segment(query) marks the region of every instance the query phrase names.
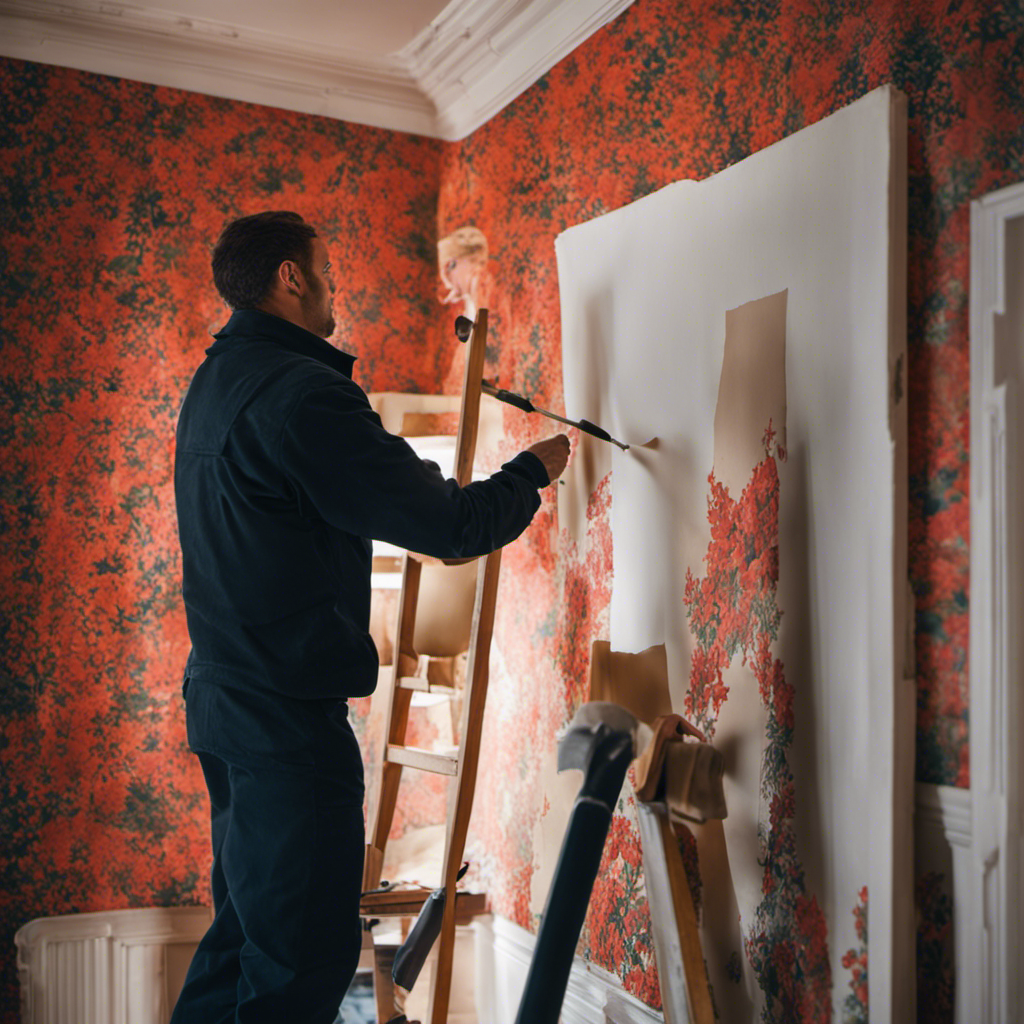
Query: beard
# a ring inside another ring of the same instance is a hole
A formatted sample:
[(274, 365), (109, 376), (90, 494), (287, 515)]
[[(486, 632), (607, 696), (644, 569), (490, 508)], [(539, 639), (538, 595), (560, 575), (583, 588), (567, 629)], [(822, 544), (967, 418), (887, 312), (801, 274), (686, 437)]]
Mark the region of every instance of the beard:
[(332, 298), (328, 289), (321, 286), (317, 281), (303, 296), (302, 303), (304, 318), (311, 332), (325, 339), (334, 332), (336, 325), (332, 307)]

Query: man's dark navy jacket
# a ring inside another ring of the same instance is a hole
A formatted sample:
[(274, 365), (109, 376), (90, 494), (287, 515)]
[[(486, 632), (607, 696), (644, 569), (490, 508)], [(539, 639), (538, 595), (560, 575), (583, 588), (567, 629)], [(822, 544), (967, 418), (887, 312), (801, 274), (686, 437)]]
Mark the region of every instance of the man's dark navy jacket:
[(183, 591), (192, 646), (185, 677), (302, 698), (363, 696), (374, 690), (378, 658), (369, 633), (371, 537), (436, 557), (479, 556), (506, 544), (525, 529), (540, 504), (538, 489), (549, 482), (542, 461), (531, 453), (521, 453), (490, 478), (461, 488), (416, 455), (407, 442), (386, 432), (362, 390), (349, 378), (354, 358), (290, 322), (256, 310), (238, 310), (219, 334), (188, 389), (178, 422), (175, 479), (179, 532), (183, 556)]

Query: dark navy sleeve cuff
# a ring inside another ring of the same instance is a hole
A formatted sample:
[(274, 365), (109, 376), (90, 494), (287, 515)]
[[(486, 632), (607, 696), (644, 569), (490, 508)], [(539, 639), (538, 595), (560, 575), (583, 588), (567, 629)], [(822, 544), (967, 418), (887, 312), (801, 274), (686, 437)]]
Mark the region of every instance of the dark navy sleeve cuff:
[(523, 451), (510, 461), (502, 466), (503, 469), (530, 480), (538, 489), (548, 486), (551, 482), (547, 472), (541, 459), (533, 453), (528, 451)]

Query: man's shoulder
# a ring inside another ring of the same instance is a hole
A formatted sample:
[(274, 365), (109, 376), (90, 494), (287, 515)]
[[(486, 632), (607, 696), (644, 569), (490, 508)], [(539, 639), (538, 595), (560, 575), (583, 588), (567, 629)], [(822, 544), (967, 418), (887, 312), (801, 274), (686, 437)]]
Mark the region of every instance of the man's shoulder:
[(325, 388), (332, 388), (350, 402), (366, 402), (365, 396), (360, 388), (342, 373), (317, 360), (282, 347), (271, 340), (254, 337), (244, 343), (208, 356), (195, 373), (183, 403), (178, 428), (179, 444), (199, 450), (209, 448), (220, 450), (228, 433), (240, 419), (253, 420), (264, 430), (285, 421), (293, 409), (309, 395)]
[(268, 338), (254, 336), (220, 351), (212, 352), (197, 371), (194, 381), (205, 389), (224, 394), (234, 393), (254, 395), (266, 391), (279, 398), (282, 393), (293, 392), (297, 393), (332, 385), (362, 393), (360, 389), (345, 374), (315, 358), (287, 348)]

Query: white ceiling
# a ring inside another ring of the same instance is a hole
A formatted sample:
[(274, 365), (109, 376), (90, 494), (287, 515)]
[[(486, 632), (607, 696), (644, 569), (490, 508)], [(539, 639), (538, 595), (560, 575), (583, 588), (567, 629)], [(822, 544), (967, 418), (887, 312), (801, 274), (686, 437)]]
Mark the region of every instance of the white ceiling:
[(131, 4), (101, 0), (0, 0), (0, 55), (42, 62), (451, 140), (463, 138), (493, 116), (580, 43), (630, 5), (634, 0), (279, 0), (166, 0)]
[(448, 0), (385, 0), (378, 2), (363, 0), (290, 0), (285, 4), (276, 0), (164, 0), (164, 3), (145, 3), (138, 5), (144, 8), (161, 9), (174, 15), (278, 35), (315, 47), (326, 42), (349, 50), (362, 51), (379, 57), (398, 52), (430, 24), (445, 8)]

